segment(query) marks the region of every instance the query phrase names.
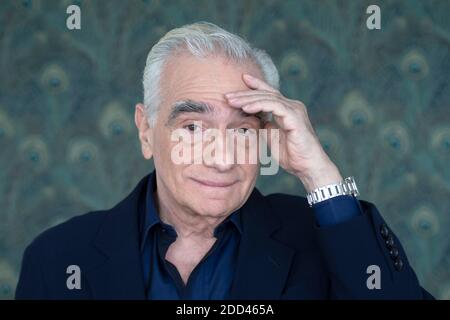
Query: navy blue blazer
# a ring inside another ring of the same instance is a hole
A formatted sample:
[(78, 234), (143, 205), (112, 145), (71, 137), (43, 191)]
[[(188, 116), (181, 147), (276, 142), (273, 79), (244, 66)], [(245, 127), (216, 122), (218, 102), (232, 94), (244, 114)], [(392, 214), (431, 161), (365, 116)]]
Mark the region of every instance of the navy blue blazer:
[[(279, 194), (264, 196), (255, 188), (241, 211), (243, 234), (240, 242), (236, 270), (231, 292), (231, 299), (427, 299), (433, 297), (422, 289), (399, 241), (385, 223), (375, 206), (369, 202), (361, 201), (363, 214), (343, 223), (321, 228), (316, 225), (313, 213), (304, 197)], [(137, 207), (144, 195), (149, 175), (146, 175), (126, 198), (109, 210), (93, 212), (73, 218), (42, 233), (25, 250), (16, 295), (16, 299), (146, 299), (140, 256)], [(66, 281), (71, 274), (66, 272), (69, 265), (79, 266), (81, 278), (81, 287), (69, 289)], [(369, 289), (367, 285), (368, 273), (367, 267), (375, 265), (380, 268), (380, 289)], [(389, 251), (393, 246), (398, 248), (398, 258), (394, 262)]]

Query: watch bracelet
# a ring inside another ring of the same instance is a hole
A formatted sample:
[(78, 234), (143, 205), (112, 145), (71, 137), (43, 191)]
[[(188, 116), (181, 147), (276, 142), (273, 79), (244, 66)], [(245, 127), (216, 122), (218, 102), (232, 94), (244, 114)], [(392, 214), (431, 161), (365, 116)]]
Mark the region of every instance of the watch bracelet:
[(307, 192), (307, 196), (308, 204), (311, 206), (317, 203), (342, 195), (349, 195), (358, 196), (359, 194), (354, 178), (351, 176), (346, 178), (342, 181), (338, 183), (332, 184), (317, 188), (308, 193)]

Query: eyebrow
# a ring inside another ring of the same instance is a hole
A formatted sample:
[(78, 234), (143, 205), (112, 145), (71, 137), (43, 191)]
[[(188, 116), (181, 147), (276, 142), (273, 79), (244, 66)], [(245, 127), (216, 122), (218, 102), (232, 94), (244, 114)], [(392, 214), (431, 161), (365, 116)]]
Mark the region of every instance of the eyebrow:
[(214, 107), (208, 104), (203, 102), (199, 102), (188, 99), (189, 100), (183, 100), (175, 102), (175, 103), (172, 107), (171, 111), (168, 118), (167, 124), (169, 124), (175, 120), (180, 114), (185, 113), (195, 112), (196, 113), (212, 113), (214, 109)]
[[(170, 125), (178, 116), (184, 113), (188, 113), (192, 112), (197, 113), (212, 113), (215, 111), (215, 107), (212, 105), (204, 102), (198, 101), (194, 101), (190, 99), (182, 100), (175, 102), (171, 109), (166, 125)], [(240, 111), (242, 116), (247, 117), (251, 116), (255, 116), (260, 119), (261, 119), (260, 113), (256, 114), (250, 114), (246, 113), (241, 109)]]

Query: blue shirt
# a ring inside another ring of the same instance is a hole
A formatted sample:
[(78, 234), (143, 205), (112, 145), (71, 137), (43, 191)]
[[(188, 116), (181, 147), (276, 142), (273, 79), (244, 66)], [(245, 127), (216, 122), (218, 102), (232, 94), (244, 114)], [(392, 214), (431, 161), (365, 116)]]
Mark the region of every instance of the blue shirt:
[[(166, 252), (171, 244), (176, 240), (177, 234), (173, 227), (161, 221), (154, 204), (153, 194), (156, 190), (156, 176), (155, 171), (150, 177), (148, 182), (145, 200), (140, 213), (140, 229), (141, 233), (140, 248), (142, 265), (147, 293), (147, 299), (170, 300), (188, 300), (192, 299), (201, 300), (215, 299), (220, 300), (228, 299), (234, 275), (240, 238), (242, 233), (242, 227), (240, 210), (235, 211), (220, 224), (214, 231), (214, 235), (217, 239), (212, 247), (194, 269), (185, 285), (176, 267), (165, 259)], [(362, 213), (359, 202), (354, 196), (339, 196), (314, 205), (313, 209), (316, 221), (320, 227), (332, 225), (344, 222)]]
[(186, 285), (184, 283), (176, 267), (164, 258), (169, 246), (176, 240), (177, 234), (173, 227), (161, 221), (154, 204), (153, 193), (156, 189), (156, 173), (150, 176), (147, 188), (144, 210), (141, 214), (141, 238), (140, 247), (142, 264), (147, 293), (147, 299), (172, 300), (185, 299), (183, 300), (196, 299), (201, 300), (214, 299), (221, 300), (228, 299), (234, 275), (234, 268), (236, 264), (239, 243), (242, 231), (241, 227), (240, 210), (234, 212), (215, 228), (214, 235), (217, 239), (213, 246), (191, 273)]

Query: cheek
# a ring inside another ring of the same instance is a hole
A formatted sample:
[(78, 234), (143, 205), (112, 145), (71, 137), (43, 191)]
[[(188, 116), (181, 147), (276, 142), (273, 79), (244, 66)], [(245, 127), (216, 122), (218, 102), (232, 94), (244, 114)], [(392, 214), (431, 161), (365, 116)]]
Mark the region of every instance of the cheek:
[(165, 159), (170, 158), (171, 150), (172, 146), (176, 144), (176, 142), (172, 142), (172, 132), (165, 126), (159, 125), (155, 127), (153, 139), (154, 139), (154, 145), (155, 153), (158, 153), (160, 157)]
[(241, 177), (241, 182), (239, 185), (240, 190), (239, 190), (242, 196), (250, 192), (254, 185), (259, 171), (259, 165), (257, 164), (247, 164), (245, 165), (240, 165)]
[(177, 143), (171, 141), (170, 133), (160, 131), (160, 133), (154, 133), (154, 151), (153, 153), (155, 168), (162, 173), (164, 170), (164, 175), (170, 175), (174, 174), (178, 166), (172, 161), (171, 157), (171, 153), (172, 147)]
[(251, 181), (255, 180), (259, 171), (259, 163), (255, 163), (257, 164), (246, 164), (241, 166), (242, 172), (243, 170), (243, 175), (245, 176), (245, 180), (250, 182)]

